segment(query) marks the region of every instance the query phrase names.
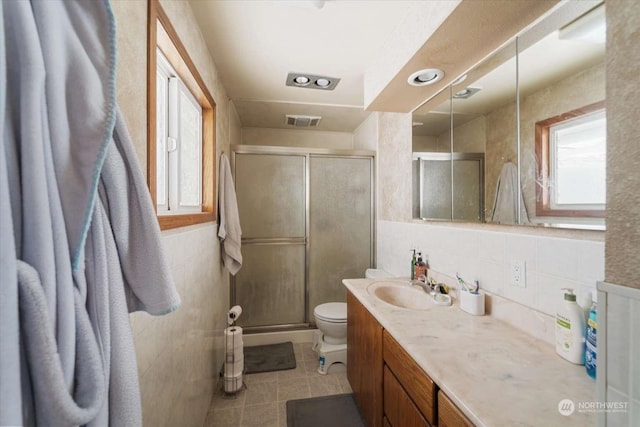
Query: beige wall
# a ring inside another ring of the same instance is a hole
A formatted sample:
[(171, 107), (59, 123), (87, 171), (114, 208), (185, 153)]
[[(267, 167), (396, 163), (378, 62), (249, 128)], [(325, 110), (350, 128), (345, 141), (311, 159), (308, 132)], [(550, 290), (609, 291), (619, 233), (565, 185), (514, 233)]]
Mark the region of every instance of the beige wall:
[[(158, 318), (142, 313), (131, 314), (136, 349), (143, 407), (143, 421), (145, 426), (174, 425), (203, 425), (223, 360), (223, 332), (229, 300), (228, 274), (221, 266), (216, 222), (163, 232), (163, 245), (183, 304), (176, 312)], [(117, 95), (119, 104), (127, 122), (141, 163), (146, 172), (146, 51), (147, 5), (145, 0), (111, 1), (116, 19), (118, 56)], [(163, 6), (216, 102), (216, 131), (217, 155), (228, 150), (231, 139), (238, 143), (240, 136), (239, 121), (218, 78), (217, 71), (197, 26), (192, 10), (187, 2), (175, 1), (162, 1)]]
[(411, 138), (412, 120), (411, 113), (375, 113), (378, 117), (378, 125), (377, 140), (378, 147), (377, 168), (377, 189), (378, 197), (377, 204), (378, 220), (407, 221), (412, 218), (412, 169)]
[(370, 150), (375, 151), (377, 148), (377, 138), (378, 118), (377, 114), (370, 114), (360, 125), (354, 132), (353, 136), (354, 144), (354, 149), (359, 150)]
[(608, 143), (607, 158), (607, 221), (606, 244), (606, 281), (640, 289), (640, 120), (638, 105), (640, 97), (640, 83), (637, 72), (640, 68), (640, 50), (637, 43), (640, 38), (640, 2), (633, 0), (617, 0), (607, 3), (607, 139)]
[(457, 126), (454, 119), (454, 132), (453, 151), (460, 153), (484, 153), (486, 144), (486, 116), (480, 116), (462, 125)]
[(343, 149), (353, 149), (353, 134), (345, 132), (332, 132), (311, 130), (291, 129), (253, 128), (242, 128), (242, 144), (248, 145), (297, 147), (312, 148)]

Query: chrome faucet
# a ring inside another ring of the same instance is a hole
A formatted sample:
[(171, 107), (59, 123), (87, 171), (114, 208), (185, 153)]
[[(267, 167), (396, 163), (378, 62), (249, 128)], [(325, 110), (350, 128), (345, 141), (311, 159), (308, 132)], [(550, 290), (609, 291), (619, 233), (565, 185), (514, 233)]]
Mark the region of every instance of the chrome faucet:
[(419, 286), (423, 288), (425, 292), (432, 295), (444, 293), (445, 295), (447, 292), (446, 287), (443, 288), (444, 285), (439, 283), (432, 278), (428, 278), (424, 275), (420, 275), (417, 280), (413, 280), (408, 283), (412, 286)]
[(409, 282), (410, 286), (419, 286), (423, 288), (426, 293), (431, 293), (433, 290), (430, 283), (425, 275), (420, 275), (416, 280), (412, 280)]

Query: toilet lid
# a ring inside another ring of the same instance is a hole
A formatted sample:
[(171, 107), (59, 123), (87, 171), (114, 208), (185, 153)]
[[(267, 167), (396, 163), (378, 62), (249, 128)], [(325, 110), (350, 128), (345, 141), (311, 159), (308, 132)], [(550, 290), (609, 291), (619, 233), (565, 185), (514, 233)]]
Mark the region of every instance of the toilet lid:
[(316, 317), (329, 322), (345, 322), (347, 319), (347, 304), (334, 302), (335, 303), (327, 303), (316, 306), (314, 310), (314, 314)]

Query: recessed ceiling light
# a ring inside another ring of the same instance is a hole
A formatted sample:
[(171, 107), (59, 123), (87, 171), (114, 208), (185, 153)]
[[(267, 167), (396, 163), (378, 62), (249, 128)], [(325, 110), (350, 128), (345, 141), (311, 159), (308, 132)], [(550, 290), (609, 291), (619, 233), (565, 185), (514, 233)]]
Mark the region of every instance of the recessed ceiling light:
[(298, 76), (294, 78), (294, 82), (299, 85), (305, 85), (309, 83), (310, 81), (310, 79), (308, 77), (304, 76)]
[(468, 87), (466, 88), (461, 90), (455, 93), (453, 96), (454, 99), (465, 99), (469, 98), (473, 95), (481, 90), (483, 88), (475, 87)]
[(423, 86), (433, 84), (441, 80), (444, 76), (444, 71), (434, 68), (429, 68), (427, 69), (419, 70), (410, 75), (407, 81), (410, 85), (415, 86)]
[(312, 74), (308, 73), (291, 72), (287, 74), (286, 85), (288, 86), (312, 89), (327, 90), (334, 90), (340, 80), (340, 78)]

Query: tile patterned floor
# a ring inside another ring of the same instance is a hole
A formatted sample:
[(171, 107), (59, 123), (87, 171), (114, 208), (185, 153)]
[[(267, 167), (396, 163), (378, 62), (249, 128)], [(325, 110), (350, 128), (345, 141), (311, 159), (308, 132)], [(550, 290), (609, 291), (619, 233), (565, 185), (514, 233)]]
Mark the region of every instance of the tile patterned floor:
[(204, 427), (286, 427), (286, 401), (289, 400), (352, 392), (346, 376), (346, 371), (342, 365), (334, 365), (327, 375), (320, 375), (317, 371), (317, 354), (311, 350), (311, 343), (294, 344), (294, 351), (296, 359), (296, 368), (292, 370), (252, 374), (243, 376), (246, 387), (233, 398), (226, 398), (222, 392), (216, 393), (213, 397)]

